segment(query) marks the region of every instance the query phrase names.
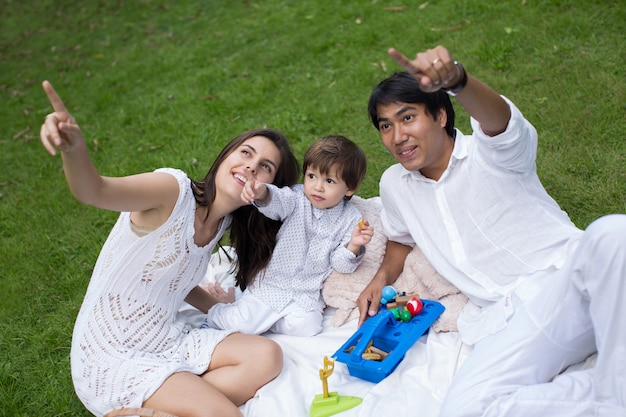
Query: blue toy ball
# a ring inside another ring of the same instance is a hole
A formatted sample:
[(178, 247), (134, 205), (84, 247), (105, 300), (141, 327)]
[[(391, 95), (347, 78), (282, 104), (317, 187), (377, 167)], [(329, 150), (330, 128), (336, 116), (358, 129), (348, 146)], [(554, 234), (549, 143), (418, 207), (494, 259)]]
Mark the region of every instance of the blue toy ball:
[(397, 293), (395, 289), (391, 286), (385, 286), (382, 290), (382, 295), (381, 304), (386, 304), (397, 296)]

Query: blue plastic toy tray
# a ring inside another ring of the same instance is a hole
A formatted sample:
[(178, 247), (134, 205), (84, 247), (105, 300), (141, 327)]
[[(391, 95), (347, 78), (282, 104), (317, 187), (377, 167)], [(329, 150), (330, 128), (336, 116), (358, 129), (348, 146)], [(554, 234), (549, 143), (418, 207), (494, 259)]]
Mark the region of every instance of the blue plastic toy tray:
[[(444, 306), (438, 302), (422, 299), (423, 305), (422, 311), (407, 322), (397, 321), (392, 313), (383, 307), (376, 316), (370, 317), (354, 334), (333, 356), (339, 361), (346, 364), (351, 375), (372, 382), (379, 382), (392, 372), (404, 357), (408, 349), (429, 329), (432, 324), (445, 310)], [(363, 359), (362, 355), (371, 343), (374, 347), (387, 353), (386, 357), (380, 361)]]

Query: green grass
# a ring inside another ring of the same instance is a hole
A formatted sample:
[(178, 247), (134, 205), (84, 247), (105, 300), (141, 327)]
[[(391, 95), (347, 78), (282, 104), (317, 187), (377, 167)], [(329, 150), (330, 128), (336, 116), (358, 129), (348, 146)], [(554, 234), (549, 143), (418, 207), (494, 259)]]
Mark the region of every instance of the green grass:
[[(118, 1), (0, 1), (0, 295), (0, 416), (88, 416), (73, 392), (69, 371), (69, 348), (73, 323), (101, 245), (118, 215), (80, 205), (72, 199), (60, 169), (60, 159), (49, 156), (39, 144), (38, 128), (50, 108), (41, 87), (41, 80), (50, 80), (84, 130), (93, 159), (103, 175), (123, 175), (168, 166), (179, 167), (199, 179), (222, 146), (241, 131), (260, 126), (276, 127), (288, 135), (299, 158), (312, 140), (326, 134), (343, 134), (357, 141), (366, 151), (369, 162), (368, 176), (358, 194), (367, 197), (376, 195), (379, 176), (391, 162), (367, 118), (366, 102), (373, 85), (398, 68), (385, 54), (391, 45), (408, 54), (439, 44), (446, 45), (469, 71), (511, 98), (538, 129), (540, 140), (537, 167), (546, 187), (580, 228), (603, 214), (626, 211), (626, 8), (623, 1), (589, 0), (447, 0), (422, 2), (370, 0), (362, 1)], [(458, 126), (469, 133), (468, 117), (460, 111)]]

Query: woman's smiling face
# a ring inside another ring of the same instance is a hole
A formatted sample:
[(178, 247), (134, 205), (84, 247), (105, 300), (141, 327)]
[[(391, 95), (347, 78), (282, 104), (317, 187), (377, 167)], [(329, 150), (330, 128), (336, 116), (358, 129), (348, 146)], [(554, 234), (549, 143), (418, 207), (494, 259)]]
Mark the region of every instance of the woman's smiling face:
[(281, 163), (281, 155), (279, 150), (275, 144), (269, 139), (263, 136), (253, 136), (245, 141), (223, 160), (217, 172), (216, 181), (216, 185), (219, 190), (233, 198), (240, 200), (241, 191), (246, 181), (247, 175), (251, 175), (258, 181), (265, 183), (273, 183), (277, 170)]

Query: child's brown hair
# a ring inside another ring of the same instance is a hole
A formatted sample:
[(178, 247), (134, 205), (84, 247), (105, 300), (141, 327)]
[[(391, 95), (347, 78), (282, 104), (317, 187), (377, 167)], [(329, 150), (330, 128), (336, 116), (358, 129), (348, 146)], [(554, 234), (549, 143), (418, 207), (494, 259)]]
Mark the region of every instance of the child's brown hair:
[(325, 175), (335, 168), (337, 173), (346, 184), (349, 189), (356, 191), (365, 176), (367, 167), (367, 163), (364, 151), (355, 143), (342, 135), (332, 136), (326, 136), (314, 142), (305, 153), (303, 164), (303, 171), (305, 174), (308, 167), (313, 167)]

